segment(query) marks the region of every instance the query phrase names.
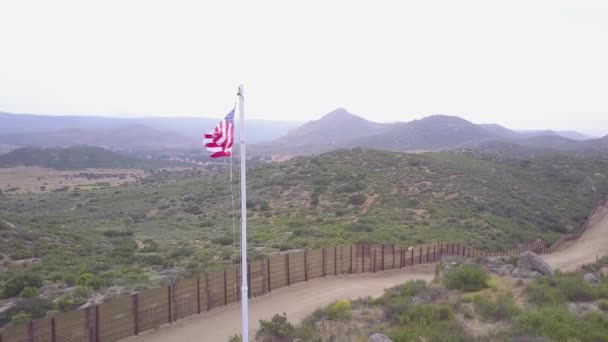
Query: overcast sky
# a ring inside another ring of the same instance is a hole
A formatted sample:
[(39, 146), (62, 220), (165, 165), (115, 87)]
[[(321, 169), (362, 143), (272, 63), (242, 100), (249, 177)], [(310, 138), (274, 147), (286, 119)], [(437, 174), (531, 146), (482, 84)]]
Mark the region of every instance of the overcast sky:
[(437, 113), (458, 115), (477, 123), (499, 123), (515, 129), (547, 128), (572, 129), (595, 133), (608, 133), (608, 0), (442, 1), (196, 1), (106, 0), (94, 1), (51, 1), (1, 0), (0, 5), (0, 111), (51, 114), (99, 114), (117, 116), (223, 116), (232, 103), (238, 83), (245, 83), (247, 94), (247, 114), (254, 118), (299, 121), (314, 119), (339, 106), (373, 121), (406, 121)]

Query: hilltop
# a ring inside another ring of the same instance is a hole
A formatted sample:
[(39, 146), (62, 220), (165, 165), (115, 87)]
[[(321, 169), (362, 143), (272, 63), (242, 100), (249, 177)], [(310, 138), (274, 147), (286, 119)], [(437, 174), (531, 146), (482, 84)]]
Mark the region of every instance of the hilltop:
[(608, 153), (608, 148), (597, 139), (572, 131), (515, 131), (496, 124), (475, 124), (460, 117), (447, 115), (434, 115), (407, 122), (387, 123), (378, 123), (366, 120), (340, 107), (317, 120), (311, 121), (289, 132), (283, 137), (267, 143), (257, 145), (253, 147), (254, 153), (262, 155), (274, 154), (297, 155), (316, 154), (342, 148), (360, 147), (396, 151), (427, 151), (470, 150), (483, 151), (507, 157), (518, 157), (519, 155), (510, 153), (509, 149), (504, 149), (504, 144), (523, 152), (525, 156), (583, 153), (588, 154)]
[(0, 167), (31, 166), (38, 166), (60, 170), (75, 170), (91, 168), (141, 168), (139, 169), (165, 167), (178, 164), (164, 161), (136, 158), (123, 155), (114, 152), (103, 148), (92, 146), (77, 146), (68, 148), (50, 148), (46, 149), (26, 147), (17, 149), (0, 156)]

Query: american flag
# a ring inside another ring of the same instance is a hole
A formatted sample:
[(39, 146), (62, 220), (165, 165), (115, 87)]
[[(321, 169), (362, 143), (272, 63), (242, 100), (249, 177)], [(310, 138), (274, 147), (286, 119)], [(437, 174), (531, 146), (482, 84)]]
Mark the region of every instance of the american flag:
[(203, 143), (207, 150), (212, 153), (211, 158), (227, 157), (232, 155), (232, 148), (234, 140), (234, 115), (235, 109), (231, 110), (223, 120), (218, 123), (218, 124), (212, 132), (208, 134), (204, 134), (204, 138)]

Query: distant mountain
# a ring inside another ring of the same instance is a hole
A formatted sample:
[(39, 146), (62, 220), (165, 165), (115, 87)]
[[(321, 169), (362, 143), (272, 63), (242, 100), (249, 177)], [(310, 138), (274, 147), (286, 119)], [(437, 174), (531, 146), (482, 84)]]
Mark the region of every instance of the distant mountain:
[(67, 147), (83, 145), (88, 145), (104, 147), (115, 149), (139, 149), (172, 148), (181, 147), (188, 148), (199, 144), (196, 139), (183, 136), (174, 132), (166, 131), (162, 131), (140, 124), (131, 124), (106, 129), (88, 130), (77, 128), (66, 128), (54, 131), (36, 132), (29, 132), (0, 135), (0, 143), (25, 146), (44, 147)]
[[(141, 125), (165, 132), (171, 132), (189, 138), (200, 139), (201, 134), (214, 128), (223, 116), (223, 113), (216, 118), (179, 117), (120, 118), (97, 116), (66, 116), (19, 114), (6, 113), (0, 112), (0, 135), (31, 133), (47, 133), (61, 131), (68, 129), (75, 129), (89, 131), (106, 131), (133, 125)], [(287, 133), (289, 129), (297, 127), (301, 123), (284, 121), (273, 121), (250, 119), (247, 123), (248, 140), (253, 143), (275, 139)]]
[(391, 125), (391, 128), (384, 132), (368, 138), (363, 141), (351, 141), (350, 146), (358, 145), (363, 143), (367, 147), (399, 151), (434, 150), (446, 149), (455, 146), (472, 141), (477, 141), (495, 137), (494, 133), (480, 126), (463, 119), (455, 116), (439, 115), (433, 115), (422, 119), (404, 123), (396, 123)]
[[(430, 150), (436, 150), (445, 149), (469, 142), (515, 135), (518, 134), (496, 125), (487, 128), (480, 125), (476, 125), (459, 117), (443, 115), (434, 115), (418, 120), (407, 122), (389, 123), (377, 123), (369, 121), (350, 113), (344, 109), (340, 108), (325, 115), (321, 119), (309, 122), (291, 131), (285, 136), (267, 144), (260, 144), (253, 147), (254, 153), (263, 154), (313, 154), (340, 148), (366, 147), (379, 149), (399, 151)], [(495, 131), (501, 130), (500, 134)]]
[(283, 137), (276, 140), (269, 144), (260, 144), (254, 147), (254, 151), (265, 153), (288, 152), (286, 153), (302, 154), (317, 153), (332, 150), (346, 146), (353, 140), (371, 136), (384, 131), (390, 127), (390, 124), (375, 123), (364, 119), (349, 112), (343, 108), (339, 108), (325, 115), (319, 120), (310, 121), (298, 127), (291, 130)]
[(67, 148), (52, 148), (46, 149), (26, 147), (15, 150), (0, 156), (0, 167), (29, 166), (38, 166), (62, 170), (93, 168), (149, 168), (164, 167), (175, 165), (165, 161), (143, 159), (126, 156), (102, 148), (91, 146), (78, 146)]
[[(268, 143), (255, 145), (252, 149), (254, 154), (263, 155), (295, 155), (320, 153), (341, 148), (361, 147), (397, 151), (424, 151), (469, 150), (485, 151), (512, 156), (557, 154), (564, 153), (601, 153), (608, 152), (596, 139), (581, 140), (585, 135), (575, 132), (555, 132), (550, 130), (522, 131), (518, 132), (496, 124), (476, 124), (456, 116), (442, 115), (433, 115), (417, 120), (387, 124), (372, 122), (350, 113), (342, 107), (327, 114), (318, 120), (312, 121), (292, 130), (285, 136)], [(578, 139), (572, 139), (561, 135), (573, 136)]]
[(562, 137), (574, 140), (578, 140), (580, 141), (585, 140), (596, 139), (597, 137), (585, 134), (575, 131), (556, 131), (556, 133)]

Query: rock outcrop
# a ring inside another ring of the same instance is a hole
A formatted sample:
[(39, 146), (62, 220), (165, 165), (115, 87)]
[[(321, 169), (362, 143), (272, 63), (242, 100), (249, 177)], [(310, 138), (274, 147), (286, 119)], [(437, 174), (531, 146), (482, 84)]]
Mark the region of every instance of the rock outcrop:
[(388, 337), (382, 334), (376, 333), (375, 333), (368, 338), (367, 342), (393, 342)]
[(521, 269), (525, 269), (529, 270), (536, 271), (543, 275), (552, 275), (554, 274), (553, 270), (549, 264), (536, 254), (530, 251), (526, 251), (520, 255), (517, 264), (517, 268)]

